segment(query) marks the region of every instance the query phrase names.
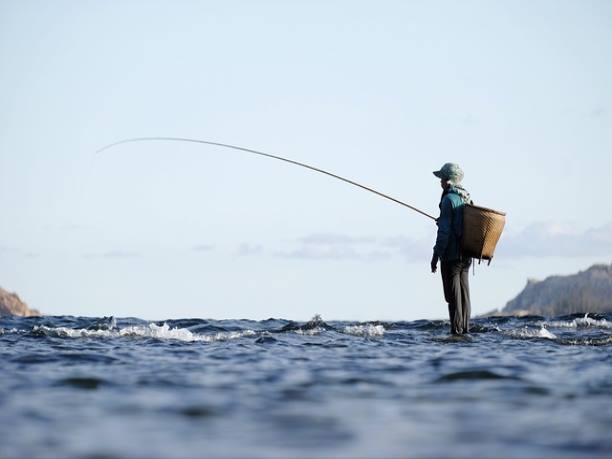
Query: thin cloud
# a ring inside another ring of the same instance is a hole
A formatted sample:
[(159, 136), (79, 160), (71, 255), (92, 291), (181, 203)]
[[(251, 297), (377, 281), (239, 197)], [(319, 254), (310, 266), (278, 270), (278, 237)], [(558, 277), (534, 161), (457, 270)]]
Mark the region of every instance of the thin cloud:
[(40, 251), (24, 250), (13, 247), (4, 246), (0, 246), (0, 253), (4, 253), (8, 255), (14, 255), (29, 259), (39, 258), (41, 255)]
[(285, 250), (276, 252), (276, 256), (284, 258), (295, 259), (318, 260), (353, 260), (371, 262), (387, 259), (393, 256), (393, 250), (381, 245), (380, 241), (373, 237), (367, 236), (355, 236), (339, 233), (315, 233), (296, 239), (295, 243), (298, 246)]
[(203, 244), (201, 245), (197, 245), (192, 248), (192, 251), (197, 252), (208, 252), (213, 250), (215, 246)]
[(464, 125), (474, 125), (478, 123), (479, 119), (475, 116), (471, 114), (467, 114), (459, 117), (459, 122)]
[(72, 224), (67, 224), (62, 226), (61, 230), (76, 231), (88, 231), (93, 230), (96, 228), (94, 226), (85, 224), (71, 223)]
[[(578, 230), (568, 225), (555, 222), (537, 222), (518, 232), (514, 232), (506, 230), (498, 244), (496, 256), (508, 258), (535, 257), (533, 258), (600, 256), (606, 258), (612, 257), (612, 223), (584, 230)], [(297, 246), (277, 253), (275, 255), (286, 258), (320, 260), (345, 260), (378, 261), (400, 256), (407, 262), (420, 262), (431, 255), (435, 237), (418, 239), (402, 236), (382, 238), (358, 237), (348, 235), (316, 233), (296, 240)]]
[(323, 245), (342, 245), (365, 244), (376, 242), (375, 238), (369, 237), (356, 237), (340, 233), (314, 233), (298, 239), (298, 241), (304, 244)]
[(88, 259), (130, 259), (141, 258), (143, 255), (138, 252), (122, 250), (110, 250), (110, 251), (99, 253), (88, 253), (82, 256)]
[(263, 247), (260, 245), (247, 243), (243, 243), (236, 249), (236, 255), (241, 256), (249, 256), (258, 255), (263, 253)]
[(607, 111), (604, 107), (595, 107), (595, 108), (591, 110), (588, 114), (589, 119), (590, 118), (600, 118), (606, 115)]
[(305, 245), (293, 250), (277, 252), (277, 256), (284, 258), (297, 259), (320, 260), (354, 260), (371, 262), (390, 258), (393, 254), (387, 251), (377, 250), (358, 251), (354, 247), (346, 246), (311, 246)]
[(431, 255), (432, 250), (435, 240), (435, 236), (432, 236), (431, 240), (419, 239), (414, 239), (404, 236), (398, 236), (396, 237), (386, 238), (381, 243), (382, 246), (391, 249), (408, 261), (417, 261), (422, 260)]
[(570, 226), (553, 222), (539, 222), (531, 225), (519, 232), (515, 233), (510, 232), (502, 236), (498, 245), (498, 254), (508, 257), (555, 257), (612, 256), (612, 223), (582, 231), (576, 230)]

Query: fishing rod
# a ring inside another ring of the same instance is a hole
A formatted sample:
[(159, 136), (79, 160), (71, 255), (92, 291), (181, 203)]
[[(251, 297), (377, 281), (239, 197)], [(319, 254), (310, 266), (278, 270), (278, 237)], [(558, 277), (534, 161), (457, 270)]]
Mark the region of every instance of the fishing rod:
[(415, 211), (435, 221), (435, 217), (417, 208), (395, 198), (349, 179), (310, 165), (286, 158), (243, 147), (216, 142), (196, 139), (176, 137), (137, 137), (118, 141), (105, 146), (95, 152), (100, 153), (113, 147), (127, 143), (147, 141), (165, 141), (186, 142), (203, 144), (228, 148), (242, 151), (266, 157), (275, 159), (306, 168), (332, 177), (361, 188)]

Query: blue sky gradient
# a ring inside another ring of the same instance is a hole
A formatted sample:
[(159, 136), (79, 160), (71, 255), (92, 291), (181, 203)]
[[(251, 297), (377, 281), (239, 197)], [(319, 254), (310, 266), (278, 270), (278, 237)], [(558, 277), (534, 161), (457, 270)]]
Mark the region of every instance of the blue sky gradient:
[(97, 155), (96, 149), (123, 138), (141, 136), (181, 136), (236, 144), (303, 161), (372, 186), (435, 214), (441, 188), (431, 172), (449, 160), (460, 163), (465, 171), (464, 184), (479, 204), (508, 212), (508, 225), (492, 267), (479, 266), (471, 279), (475, 314), (501, 307), (521, 290), (527, 278), (574, 272), (612, 258), (612, 214), (608, 189), (612, 160), (612, 3), (605, 1), (420, 2), (142, 1), (4, 1), (0, 1), (0, 203), (4, 216), (0, 229), (0, 287), (18, 292), (31, 306), (50, 314), (138, 316), (151, 319), (182, 317), (308, 319), (317, 312), (329, 319), (410, 319), (446, 317), (439, 277), (428, 272), (436, 226), (422, 216), (331, 178), (278, 162), (220, 148), (162, 142), (124, 145)]

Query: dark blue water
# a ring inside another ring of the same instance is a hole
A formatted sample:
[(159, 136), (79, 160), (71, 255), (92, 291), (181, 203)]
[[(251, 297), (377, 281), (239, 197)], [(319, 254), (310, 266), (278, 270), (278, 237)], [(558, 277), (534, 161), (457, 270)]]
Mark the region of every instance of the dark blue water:
[(0, 319), (0, 458), (60, 458), (343, 457), (487, 458), (491, 457), (532, 458), (612, 457), (612, 316), (576, 315), (551, 319), (541, 317), (476, 319), (469, 338), (448, 337), (448, 321), (424, 321), (384, 323), (312, 322), (183, 319), (151, 323), (136, 319), (57, 317)]

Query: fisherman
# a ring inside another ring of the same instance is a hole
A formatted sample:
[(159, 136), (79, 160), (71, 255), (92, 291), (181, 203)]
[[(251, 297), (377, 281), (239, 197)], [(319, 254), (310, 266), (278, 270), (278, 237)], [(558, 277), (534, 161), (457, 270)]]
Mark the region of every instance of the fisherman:
[(438, 228), (436, 241), (431, 262), (431, 273), (436, 273), (439, 259), (441, 263), (441, 274), (445, 299), (448, 304), (449, 314), (452, 334), (463, 334), (469, 332), (470, 304), (469, 279), (469, 268), (471, 264), (471, 258), (463, 255), (461, 249), (461, 240), (463, 225), (463, 205), (472, 203), (469, 193), (461, 185), (464, 174), (459, 165), (454, 163), (447, 163), (439, 170), (432, 173), (439, 178), (443, 190), (440, 205), (440, 217), (436, 220)]

